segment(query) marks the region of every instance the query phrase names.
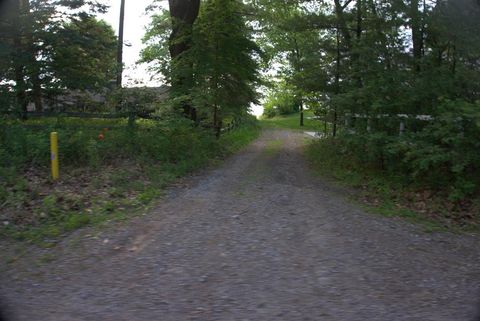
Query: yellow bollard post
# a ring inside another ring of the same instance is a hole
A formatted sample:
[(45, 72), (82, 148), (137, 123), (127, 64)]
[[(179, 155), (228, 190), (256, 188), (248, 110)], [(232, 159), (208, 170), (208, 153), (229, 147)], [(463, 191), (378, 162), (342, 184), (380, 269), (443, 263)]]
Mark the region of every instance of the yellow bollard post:
[(57, 132), (52, 132), (50, 133), (51, 153), (51, 168), (52, 176), (53, 180), (57, 180), (59, 177), (59, 170), (58, 149), (58, 136)]

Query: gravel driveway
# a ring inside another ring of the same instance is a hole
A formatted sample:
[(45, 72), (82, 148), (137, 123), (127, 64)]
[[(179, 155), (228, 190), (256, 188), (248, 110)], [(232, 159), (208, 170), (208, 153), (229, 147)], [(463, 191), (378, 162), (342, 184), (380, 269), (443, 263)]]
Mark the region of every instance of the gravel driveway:
[[(301, 153), (306, 137), (300, 133), (283, 130), (268, 130), (248, 148), (226, 161), (220, 168), (199, 174), (186, 180), (183, 187), (172, 188), (156, 208), (147, 214), (105, 229), (87, 228), (72, 234), (54, 249), (37, 251), (12, 264), (0, 263), (2, 270), (0, 295), (10, 314), (10, 320), (47, 321), (51, 320), (134, 321), (232, 320), (245, 321), (322, 321), (350, 320), (367, 321), (383, 320), (440, 321), (473, 320), (480, 302), (480, 246), (478, 236), (443, 233), (427, 234), (419, 227), (400, 220), (369, 214), (347, 200), (348, 192), (331, 186), (309, 170)], [(4, 243), (0, 251), (9, 252)]]

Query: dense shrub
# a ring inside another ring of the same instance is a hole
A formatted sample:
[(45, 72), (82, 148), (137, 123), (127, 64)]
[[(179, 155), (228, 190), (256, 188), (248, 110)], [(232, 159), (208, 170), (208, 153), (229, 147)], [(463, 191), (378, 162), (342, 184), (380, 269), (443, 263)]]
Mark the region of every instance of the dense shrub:
[(384, 131), (377, 131), (370, 133), (363, 131), (345, 132), (337, 138), (342, 143), (335, 145), (341, 155), (352, 159), (362, 167), (380, 169), (390, 173), (403, 176), (404, 182), (408, 184), (422, 185), (430, 189), (448, 191), (449, 197), (453, 200), (459, 200), (474, 194), (480, 187), (480, 134), (480, 120), (479, 105), (458, 101), (446, 101), (440, 107), (440, 113), (434, 120), (416, 132), (407, 132), (401, 136)]
[(264, 109), (263, 116), (269, 118), (280, 115), (286, 115), (294, 113), (299, 111), (299, 107), (300, 105), (293, 92), (289, 90), (283, 89), (284, 90), (275, 91), (269, 94), (265, 103), (264, 104)]
[(57, 130), (59, 139), (59, 158), (62, 166), (97, 166), (113, 162), (119, 159), (135, 159), (145, 161), (159, 161), (167, 163), (189, 163), (188, 167), (198, 166), (220, 152), (221, 146), (210, 130), (193, 126), (189, 120), (179, 118), (166, 121), (141, 121), (133, 128), (117, 124), (112, 128), (86, 125), (78, 126), (72, 126), (70, 121), (66, 123), (60, 122), (44, 126), (33, 125), (15, 121), (3, 121), (0, 128), (0, 168), (13, 167), (19, 169), (29, 166), (49, 166), (50, 150), (49, 133)]
[[(163, 121), (137, 120), (133, 126), (126, 120), (117, 121), (93, 119), (87, 121), (79, 119), (33, 119), (21, 122), (4, 120), (0, 125), (0, 220), (3, 224), (0, 232), (18, 239), (26, 239), (40, 241), (58, 236), (87, 224), (99, 222), (126, 215), (135, 215), (136, 209), (145, 206), (158, 196), (161, 190), (175, 179), (218, 158), (231, 153), (246, 145), (258, 135), (259, 130), (255, 117), (245, 117), (239, 126), (216, 139), (212, 129), (194, 125), (191, 121), (173, 115)], [(49, 179), (49, 132), (58, 131), (61, 179), (58, 184), (52, 184)]]

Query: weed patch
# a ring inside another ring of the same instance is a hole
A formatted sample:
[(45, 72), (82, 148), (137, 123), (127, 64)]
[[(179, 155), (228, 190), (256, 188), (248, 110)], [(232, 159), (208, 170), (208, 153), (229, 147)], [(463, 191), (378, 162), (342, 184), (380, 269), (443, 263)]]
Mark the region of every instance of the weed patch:
[[(88, 131), (80, 131), (64, 136), (60, 133), (61, 179), (55, 183), (50, 180), (48, 165), (49, 158), (48, 143), (43, 142), (48, 135), (48, 131), (30, 132), (40, 144), (29, 141), (30, 146), (38, 151), (31, 155), (43, 155), (39, 158), (15, 154), (21, 144), (26, 141), (22, 138), (15, 142), (10, 142), (7, 163), (0, 164), (0, 235), (15, 239), (43, 244), (81, 227), (113, 220), (122, 220), (140, 213), (147, 206), (159, 198), (164, 188), (176, 179), (212, 162), (216, 161), (236, 151), (246, 145), (258, 136), (260, 129), (254, 122), (245, 124), (236, 130), (223, 135), (219, 140), (215, 139), (211, 132), (181, 122), (175, 125), (157, 124), (138, 129), (134, 138), (126, 132), (107, 131), (104, 140), (86, 139)], [(20, 160), (15, 167), (8, 166), (14, 159)], [(47, 148), (47, 152), (44, 156), (40, 150)]]

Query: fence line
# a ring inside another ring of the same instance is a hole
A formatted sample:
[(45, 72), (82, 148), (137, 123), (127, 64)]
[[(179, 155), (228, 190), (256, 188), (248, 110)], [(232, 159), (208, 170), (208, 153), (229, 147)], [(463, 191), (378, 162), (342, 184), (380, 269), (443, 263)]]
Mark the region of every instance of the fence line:
[(89, 118), (109, 119), (126, 118), (131, 114), (127, 113), (96, 113), (74, 112), (28, 112), (23, 114), (30, 118), (53, 117), (63, 117), (82, 118), (91, 119)]
[(242, 123), (241, 119), (235, 119), (235, 118), (230, 122), (229, 122), (227, 126), (225, 126), (221, 129), (221, 133), (224, 134), (229, 132), (240, 126)]
[[(358, 118), (367, 120), (366, 128), (368, 133), (372, 131), (372, 119), (382, 119), (386, 118), (393, 119), (398, 119), (399, 123), (398, 132), (399, 136), (403, 135), (406, 130), (406, 120), (417, 120), (429, 122), (435, 120), (435, 117), (428, 115), (420, 115), (398, 114), (393, 115), (389, 114), (378, 114), (374, 115), (360, 114), (355, 114), (346, 113), (345, 112), (343, 122), (346, 129), (354, 133), (354, 130), (350, 128), (351, 120)], [(333, 121), (327, 117), (317, 116), (309, 117), (309, 118), (318, 120), (333, 124)], [(337, 124), (341, 123), (338, 120), (341, 120), (337, 118)]]

